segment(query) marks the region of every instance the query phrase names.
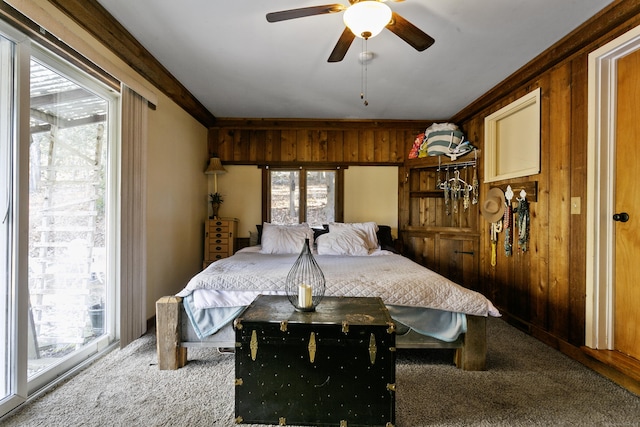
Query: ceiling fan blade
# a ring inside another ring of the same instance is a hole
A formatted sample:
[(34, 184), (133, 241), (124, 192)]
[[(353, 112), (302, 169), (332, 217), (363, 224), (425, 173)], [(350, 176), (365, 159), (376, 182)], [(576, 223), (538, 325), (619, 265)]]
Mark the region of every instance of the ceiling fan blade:
[(268, 22), (276, 22), (293, 19), (310, 16), (332, 13), (340, 12), (346, 9), (346, 6), (339, 4), (328, 4), (330, 5), (315, 6), (281, 11), (269, 13), (265, 16)]
[(328, 58), (328, 62), (340, 62), (345, 56), (350, 46), (355, 38), (355, 36), (350, 29), (345, 27), (345, 28), (333, 50)]
[(385, 27), (395, 34), (417, 50), (422, 51), (431, 46), (435, 41), (434, 39), (398, 14), (392, 11), (392, 21)]

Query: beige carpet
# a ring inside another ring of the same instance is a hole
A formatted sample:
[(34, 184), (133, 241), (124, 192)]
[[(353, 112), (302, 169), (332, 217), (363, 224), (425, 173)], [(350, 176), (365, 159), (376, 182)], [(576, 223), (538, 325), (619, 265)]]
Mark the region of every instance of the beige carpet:
[[(402, 427), (437, 426), (640, 426), (640, 398), (498, 319), (490, 319), (488, 323), (488, 372), (466, 372), (456, 369), (451, 362), (452, 354), (446, 351), (399, 351), (397, 369), (396, 425)], [(114, 351), (62, 385), (23, 407), (0, 424), (12, 426), (234, 426), (234, 356), (209, 349), (189, 349), (189, 365), (177, 371), (160, 371), (156, 365), (155, 337), (151, 332), (124, 349)]]

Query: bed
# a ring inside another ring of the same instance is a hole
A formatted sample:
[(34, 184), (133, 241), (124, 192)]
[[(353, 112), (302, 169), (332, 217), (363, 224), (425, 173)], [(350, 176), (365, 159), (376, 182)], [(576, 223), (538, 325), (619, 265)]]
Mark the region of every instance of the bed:
[(377, 296), (382, 298), (396, 324), (397, 334), (396, 348), (426, 348), (455, 349), (454, 363), (463, 370), (484, 370), (486, 366), (486, 317), (501, 315), (489, 300), (480, 294), (458, 285), (395, 252), (389, 227), (368, 223), (332, 223), (320, 230), (313, 230), (305, 224), (293, 226), (279, 226), (265, 223), (260, 227), (257, 244), (241, 250), (232, 256), (215, 262), (194, 276), (177, 295), (160, 298), (156, 303), (157, 339), (158, 362), (160, 369), (178, 369), (186, 364), (188, 347), (236, 348), (233, 321), (258, 294), (284, 294), (286, 275), (296, 260), (305, 239), (313, 241), (314, 257), (326, 277), (326, 296)]

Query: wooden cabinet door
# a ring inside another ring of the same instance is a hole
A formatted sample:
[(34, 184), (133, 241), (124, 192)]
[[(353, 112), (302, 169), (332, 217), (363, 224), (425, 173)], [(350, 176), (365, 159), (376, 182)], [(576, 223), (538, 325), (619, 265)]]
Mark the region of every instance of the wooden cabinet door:
[(439, 267), (438, 272), (444, 276), (463, 286), (472, 289), (477, 290), (477, 282), (479, 262), (479, 242), (477, 238), (467, 238), (464, 236), (454, 235), (439, 235)]
[(479, 237), (475, 235), (440, 233), (419, 233), (404, 233), (405, 249), (405, 255), (420, 264), (444, 276), (458, 284), (477, 291), (479, 268)]

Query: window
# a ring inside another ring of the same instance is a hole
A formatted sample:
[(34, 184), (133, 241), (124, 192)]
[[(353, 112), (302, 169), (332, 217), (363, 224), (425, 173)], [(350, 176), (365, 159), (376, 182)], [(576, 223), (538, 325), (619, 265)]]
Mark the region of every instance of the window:
[(325, 169), (301, 167), (297, 168), (265, 168), (266, 177), (262, 181), (266, 184), (263, 192), (266, 196), (266, 213), (263, 220), (276, 224), (293, 224), (306, 222), (313, 226), (321, 226), (330, 222), (342, 221), (343, 203), (343, 170), (339, 168), (333, 169)]

